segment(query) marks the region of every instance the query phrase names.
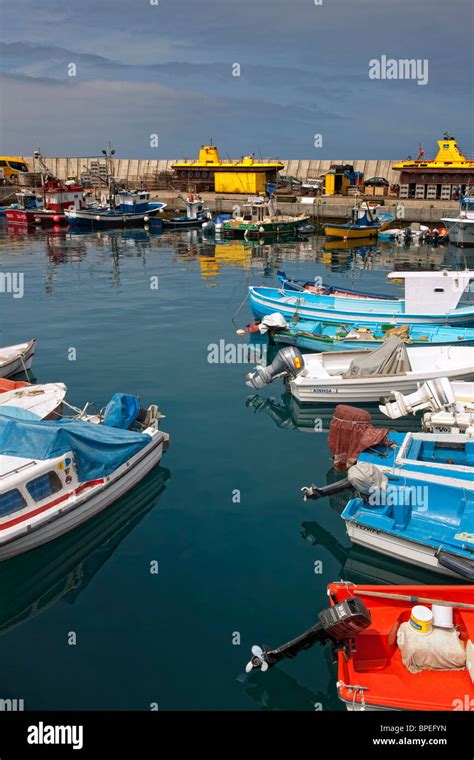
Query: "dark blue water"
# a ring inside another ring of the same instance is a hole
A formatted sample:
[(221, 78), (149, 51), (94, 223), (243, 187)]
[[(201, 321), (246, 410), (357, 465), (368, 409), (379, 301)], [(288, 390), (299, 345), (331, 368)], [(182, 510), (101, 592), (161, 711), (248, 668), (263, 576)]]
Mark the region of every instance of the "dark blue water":
[[(63, 381), (69, 386), (68, 401), (81, 407), (89, 400), (102, 408), (116, 390), (140, 395), (143, 406), (158, 402), (166, 418), (161, 425), (172, 437), (161, 466), (130, 494), (82, 529), (34, 552), (0, 566), (0, 698), (24, 699), (26, 709), (149, 709), (154, 702), (162, 709), (316, 709), (340, 709), (335, 692), (335, 674), (328, 652), (319, 647), (266, 673), (243, 677), (252, 643), (279, 645), (314, 623), (317, 612), (326, 605), (326, 583), (342, 578), (360, 582), (431, 581), (428, 573), (418, 577), (416, 569), (351, 548), (340, 515), (340, 501), (303, 504), (299, 491), (301, 485), (334, 480), (325, 433), (312, 433), (314, 416), (330, 416), (330, 411), (312, 410), (303, 413), (287, 402), (279, 383), (252, 400), (243, 379), (251, 365), (208, 362), (210, 344), (240, 342), (235, 331), (252, 319), (246, 303), (237, 315), (249, 284), (274, 283), (276, 269), (283, 265), (295, 277), (322, 275), (327, 282), (381, 292), (397, 292), (384, 278), (391, 269), (465, 266), (465, 254), (450, 248), (375, 249), (350, 252), (324, 248), (320, 239), (273, 245), (213, 244), (194, 232), (150, 236), (145, 232), (92, 235), (8, 233), (4, 226), (0, 231), (0, 271), (24, 273), (24, 298), (0, 293), (0, 346), (38, 338), (34, 372), (38, 382)], [(159, 574), (150, 574), (150, 562), (159, 561)], [(76, 646), (67, 644), (70, 632), (76, 633)], [(317, 561), (323, 562), (321, 574), (313, 572)], [(149, 287), (158, 276), (158, 290)]]

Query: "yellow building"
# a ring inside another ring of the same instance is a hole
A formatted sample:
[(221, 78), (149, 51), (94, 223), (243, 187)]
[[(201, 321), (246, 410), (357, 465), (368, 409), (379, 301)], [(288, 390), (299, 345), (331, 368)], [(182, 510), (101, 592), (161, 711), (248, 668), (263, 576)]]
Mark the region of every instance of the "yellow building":
[(284, 166), (283, 162), (268, 160), (256, 160), (254, 155), (243, 157), (237, 160), (221, 160), (217, 147), (213, 145), (201, 146), (198, 160), (190, 160), (184, 159), (175, 163), (171, 166), (175, 174), (177, 184), (180, 190), (186, 190), (190, 187), (194, 187), (197, 192), (210, 191), (247, 194), (256, 193), (265, 193), (267, 183), (275, 184), (277, 180), (278, 173)]
[(400, 198), (409, 198), (435, 200), (449, 200), (463, 194), (468, 186), (474, 185), (474, 160), (465, 157), (461, 151), (454, 137), (444, 132), (443, 140), (437, 140), (438, 152), (434, 159), (426, 159), (422, 150), (416, 160), (408, 159), (394, 165), (393, 169), (400, 171)]

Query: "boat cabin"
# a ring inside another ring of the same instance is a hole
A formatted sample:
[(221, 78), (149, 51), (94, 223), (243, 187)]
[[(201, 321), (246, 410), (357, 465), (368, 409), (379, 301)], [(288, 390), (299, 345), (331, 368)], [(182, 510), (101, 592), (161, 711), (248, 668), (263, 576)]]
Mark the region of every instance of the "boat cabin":
[(123, 213), (142, 213), (147, 211), (149, 207), (149, 203), (150, 193), (145, 191), (133, 192), (128, 191), (118, 192), (116, 197), (117, 201), (116, 209)]
[(461, 301), (466, 301), (472, 293), (474, 278), (474, 271), (467, 270), (457, 271), (442, 270), (431, 272), (392, 272), (387, 275), (387, 279), (392, 280), (404, 279), (405, 285), (405, 310), (407, 314), (425, 315), (429, 317), (433, 315), (448, 315), (457, 308)]
[(36, 517), (51, 507), (75, 495), (75, 490), (79, 485), (72, 452), (49, 460), (40, 460), (4, 455), (0, 455), (0, 544), (8, 535), (8, 529), (16, 526), (16, 532), (20, 523), (25, 522), (25, 532), (27, 521), (30, 526)]

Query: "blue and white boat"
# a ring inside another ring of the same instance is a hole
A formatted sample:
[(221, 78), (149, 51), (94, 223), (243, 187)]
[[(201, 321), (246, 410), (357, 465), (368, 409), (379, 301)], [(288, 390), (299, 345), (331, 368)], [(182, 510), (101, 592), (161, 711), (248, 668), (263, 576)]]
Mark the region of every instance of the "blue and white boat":
[(232, 214), (228, 213), (222, 213), (217, 215), (214, 219), (209, 220), (203, 223), (202, 227), (203, 231), (207, 234), (211, 234), (220, 235), (222, 228), (223, 223), (232, 219)]
[(166, 204), (157, 202), (149, 203), (150, 193), (143, 191), (132, 192), (125, 191), (111, 195), (110, 201), (103, 206), (95, 205), (87, 208), (66, 210), (65, 215), (68, 222), (72, 227), (80, 227), (95, 230), (118, 227), (125, 227), (145, 225), (158, 216), (166, 206)]
[(388, 275), (388, 279), (405, 279), (405, 298), (397, 299), (383, 299), (375, 297), (315, 294), (308, 292), (294, 294), (273, 288), (257, 287), (249, 287), (249, 301), (254, 314), (258, 319), (278, 311), (288, 320), (296, 319), (331, 322), (342, 322), (363, 324), (389, 322), (394, 325), (415, 324), (474, 324), (474, 300), (468, 300), (470, 293), (470, 284), (474, 279), (474, 271), (464, 270), (459, 272), (453, 271), (421, 272), (393, 272)]
[(472, 476), (472, 452), (464, 451), (464, 459), (471, 461), (471, 473), (457, 478), (452, 470), (450, 474), (435, 478), (429, 484), (418, 476), (416, 469), (411, 472), (407, 468), (400, 474), (394, 472), (387, 475), (383, 488), (370, 488), (368, 493), (350, 500), (342, 514), (348, 534), (353, 543), (414, 565), (471, 581), (474, 581), (474, 496)]
[(453, 344), (474, 345), (474, 328), (460, 328), (452, 326), (436, 325), (407, 325), (405, 330), (403, 327), (396, 328), (388, 323), (348, 323), (344, 324), (306, 321), (289, 322), (287, 328), (273, 335), (273, 339), (277, 344), (294, 345), (303, 350), (320, 352), (371, 349), (377, 348), (382, 345), (389, 335), (395, 331), (407, 345), (416, 347), (430, 345), (449, 345)]
[(474, 440), (460, 434), (436, 434), (425, 432), (408, 433), (390, 432), (388, 438), (388, 445), (379, 445), (361, 453), (357, 461), (370, 463), (386, 474), (401, 477), (413, 478), (431, 485), (454, 485), (471, 491), (474, 499)]
[(191, 195), (184, 200), (186, 208), (186, 214), (173, 217), (163, 217), (162, 219), (155, 217), (152, 218), (150, 223), (153, 230), (157, 222), (161, 224), (164, 229), (172, 229), (176, 230), (183, 229), (198, 228), (211, 219), (212, 215), (208, 207), (205, 206), (201, 198)]

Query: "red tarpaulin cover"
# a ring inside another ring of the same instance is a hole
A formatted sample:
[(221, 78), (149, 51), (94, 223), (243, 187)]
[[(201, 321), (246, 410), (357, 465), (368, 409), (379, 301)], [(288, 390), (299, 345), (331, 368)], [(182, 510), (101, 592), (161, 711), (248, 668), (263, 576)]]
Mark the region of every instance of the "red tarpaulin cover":
[(337, 405), (329, 427), (328, 444), (333, 455), (334, 469), (347, 469), (355, 463), (360, 453), (366, 449), (384, 442), (388, 434), (389, 430), (385, 428), (376, 428), (372, 425), (370, 412), (346, 405)]

